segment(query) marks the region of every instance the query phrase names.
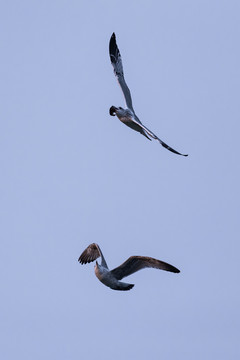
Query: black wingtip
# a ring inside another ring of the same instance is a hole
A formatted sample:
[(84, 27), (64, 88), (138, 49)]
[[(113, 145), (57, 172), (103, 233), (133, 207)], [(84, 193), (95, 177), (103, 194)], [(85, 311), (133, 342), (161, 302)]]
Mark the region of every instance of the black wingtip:
[(81, 256), (78, 258), (78, 262), (83, 265), (84, 264), (85, 264), (81, 257)]
[(113, 32), (110, 39), (110, 44), (112, 44), (116, 43), (116, 36), (114, 32)]
[(169, 264), (165, 264), (167, 265), (167, 269), (166, 267), (164, 270), (174, 273), (180, 273), (180, 270), (174, 266)]
[(174, 273), (180, 273), (180, 270), (173, 266), (172, 267), (170, 271)]
[(116, 37), (114, 31), (110, 39), (109, 46), (109, 50), (110, 58), (112, 63), (115, 63), (117, 59), (117, 55), (120, 55), (119, 50), (116, 43)]

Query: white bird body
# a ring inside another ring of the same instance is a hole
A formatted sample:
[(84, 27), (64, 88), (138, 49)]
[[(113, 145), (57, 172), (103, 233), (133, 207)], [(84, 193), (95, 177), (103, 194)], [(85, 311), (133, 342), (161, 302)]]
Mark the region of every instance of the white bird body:
[(123, 93), (126, 103), (127, 108), (125, 109), (119, 107), (111, 106), (109, 112), (111, 116), (117, 116), (120, 121), (134, 130), (140, 133), (150, 140), (153, 139), (158, 140), (161, 145), (170, 151), (176, 154), (184, 156), (188, 156), (189, 155), (180, 153), (169, 146), (158, 137), (154, 133), (141, 123), (135, 112), (133, 108), (131, 94), (124, 77), (123, 67), (120, 52), (117, 45), (115, 33), (113, 33), (110, 40), (109, 47), (110, 59), (116, 76)]
[(124, 123), (128, 122), (129, 120), (133, 121), (134, 117), (134, 113), (129, 109), (123, 109), (120, 107), (118, 108), (116, 108), (116, 114), (120, 121)]

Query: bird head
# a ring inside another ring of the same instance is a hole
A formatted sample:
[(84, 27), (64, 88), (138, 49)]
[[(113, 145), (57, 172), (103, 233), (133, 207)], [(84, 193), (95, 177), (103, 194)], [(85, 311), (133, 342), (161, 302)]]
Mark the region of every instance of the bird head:
[(115, 116), (116, 114), (116, 110), (118, 109), (114, 106), (111, 106), (110, 110), (109, 108), (109, 113), (111, 116)]

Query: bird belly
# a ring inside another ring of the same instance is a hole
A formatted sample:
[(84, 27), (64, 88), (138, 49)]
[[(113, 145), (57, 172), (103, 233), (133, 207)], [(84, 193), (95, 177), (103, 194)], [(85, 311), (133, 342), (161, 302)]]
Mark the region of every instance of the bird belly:
[(98, 279), (105, 285), (109, 287), (113, 284), (114, 280), (116, 281), (116, 279), (114, 279), (109, 270), (103, 267), (102, 267), (98, 266), (100, 267), (95, 267), (95, 274)]
[(132, 284), (124, 283), (117, 280), (111, 273), (108, 269), (98, 266), (100, 267), (95, 267), (95, 274), (98, 279), (106, 286), (109, 287), (114, 290), (130, 290), (134, 285)]
[(117, 116), (121, 122), (125, 124), (127, 126), (133, 129), (134, 130), (139, 132), (142, 133), (142, 128), (137, 124), (133, 121), (132, 120), (132, 116), (129, 114), (125, 115), (119, 114), (117, 114)]

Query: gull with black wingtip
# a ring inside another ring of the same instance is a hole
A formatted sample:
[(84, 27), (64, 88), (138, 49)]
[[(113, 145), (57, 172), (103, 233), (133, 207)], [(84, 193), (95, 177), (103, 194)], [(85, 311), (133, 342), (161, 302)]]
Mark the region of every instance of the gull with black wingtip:
[(120, 52), (117, 45), (115, 33), (113, 33), (110, 40), (109, 47), (110, 58), (114, 71), (124, 95), (127, 107), (127, 110), (120, 107), (111, 106), (109, 112), (111, 116), (118, 116), (119, 120), (129, 127), (136, 131), (140, 133), (150, 140), (152, 138), (158, 140), (163, 147), (176, 154), (184, 156), (188, 156), (187, 154), (183, 154), (175, 150), (169, 146), (160, 139), (151, 131), (145, 126), (141, 122), (135, 113), (133, 108), (130, 90), (127, 85), (124, 78), (123, 67)]

